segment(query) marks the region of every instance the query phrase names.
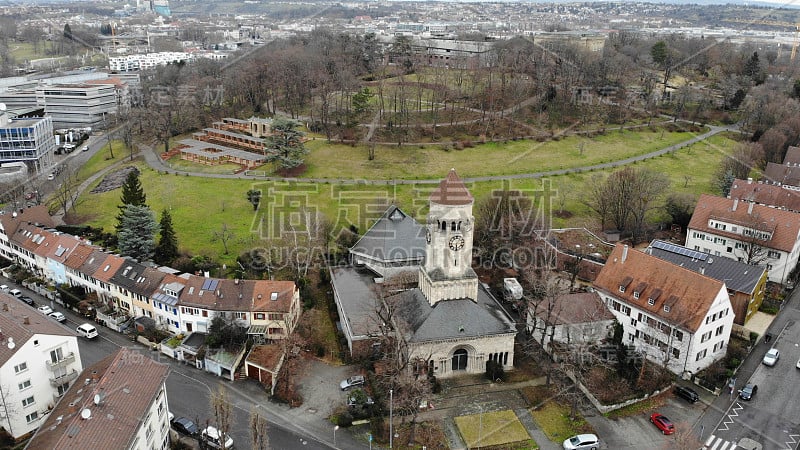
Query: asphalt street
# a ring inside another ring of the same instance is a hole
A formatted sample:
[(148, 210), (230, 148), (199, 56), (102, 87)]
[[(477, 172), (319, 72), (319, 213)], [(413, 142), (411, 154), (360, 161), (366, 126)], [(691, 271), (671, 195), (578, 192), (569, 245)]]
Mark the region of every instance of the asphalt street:
[[(174, 360), (159, 352), (152, 351), (132, 341), (129, 337), (98, 325), (99, 336), (91, 341), (80, 337), (78, 341), (83, 367), (88, 367), (124, 346), (141, 353), (145, 357), (170, 365), (171, 369), (166, 383), (169, 409), (176, 417), (185, 416), (194, 421), (201, 427), (214, 423), (210, 397), (220, 384), (225, 386), (232, 404), (234, 418), (230, 433), (237, 448), (250, 448), (249, 420), (251, 408), (257, 408), (270, 423), (268, 430), (270, 447), (284, 449), (306, 448), (310, 449), (361, 448), (366, 447), (356, 442), (343, 430), (336, 436), (337, 446), (332, 446), (333, 434), (327, 439), (328, 423), (309, 428), (309, 424), (297, 419), (297, 413), (291, 414), (287, 406), (271, 403), (258, 383), (248, 380), (233, 382), (223, 380), (209, 373)], [(64, 313), (67, 319), (63, 325), (73, 330), (86, 319), (55, 304), (54, 310)], [(51, 305), (50, 301), (25, 288), (4, 280), (4, 284), (21, 289), (24, 294), (33, 298), (37, 305)], [(326, 437), (320, 439), (313, 438), (314, 431), (324, 429)], [(31, 314), (40, 314), (33, 309)]]
[[(764, 450), (792, 450), (800, 448), (800, 392), (797, 388), (800, 372), (796, 365), (800, 359), (800, 294), (794, 290), (768, 330), (774, 337), (768, 345), (762, 338), (737, 372), (734, 392), (724, 392), (715, 399), (694, 427), (708, 448), (717, 450), (726, 442), (734, 444), (743, 438), (750, 438), (762, 444)], [(736, 393), (748, 382), (758, 385), (758, 391), (750, 401), (740, 400)], [(763, 355), (772, 347), (777, 348), (782, 355), (773, 368), (762, 364)]]

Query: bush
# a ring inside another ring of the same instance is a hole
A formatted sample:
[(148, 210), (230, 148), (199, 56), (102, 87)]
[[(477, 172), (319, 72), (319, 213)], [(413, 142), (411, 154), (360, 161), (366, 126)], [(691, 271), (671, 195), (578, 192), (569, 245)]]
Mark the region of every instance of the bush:
[(345, 411), (334, 417), (335, 424), (341, 427), (348, 427), (352, 426), (353, 418), (349, 411)]
[(749, 335), (750, 342), (753, 343), (757, 342), (757, 341), (759, 337), (759, 333), (752, 331), (751, 331)]
[(494, 361), (488, 361), (486, 365), (486, 370), (485, 374), (486, 378), (492, 381), (498, 380), (503, 381), (505, 380), (505, 374), (502, 365)]

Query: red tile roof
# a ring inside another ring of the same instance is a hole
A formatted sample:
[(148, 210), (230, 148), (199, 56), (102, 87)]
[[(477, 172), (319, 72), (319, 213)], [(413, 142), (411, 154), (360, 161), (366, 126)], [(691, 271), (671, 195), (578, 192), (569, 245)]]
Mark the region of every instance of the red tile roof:
[(125, 262), (125, 258), (119, 256), (114, 254), (108, 254), (105, 259), (105, 260), (100, 263), (96, 271), (91, 276), (100, 281), (107, 282), (112, 278)]
[(64, 261), (64, 265), (71, 269), (76, 269), (80, 268), (95, 249), (91, 246), (83, 243), (75, 247), (68, 258)]
[(430, 196), (430, 201), (442, 205), (455, 206), (472, 204), (474, 199), (464, 183), (457, 175), (455, 169), (451, 169), (445, 179), (441, 181), (439, 185)]
[[(595, 287), (607, 294), (674, 325), (680, 326), (694, 333), (698, 329), (724, 284), (722, 282), (634, 249), (627, 249), (627, 256), (623, 258), (626, 249), (621, 245), (617, 245), (609, 257), (594, 283)], [(625, 278), (632, 278), (624, 293), (620, 292), (619, 288)], [(634, 292), (640, 285), (645, 286), (635, 299)], [(654, 298), (654, 305), (648, 305), (649, 298)], [(664, 310), (665, 304), (670, 307), (669, 313)]]
[(732, 199), (739, 199), (741, 205), (741, 201), (747, 201), (779, 208), (784, 208), (796, 212), (800, 212), (800, 191), (766, 183), (741, 180), (736, 179), (732, 184), (729, 196)]
[(713, 218), (721, 221), (771, 233), (773, 237), (768, 241), (758, 243), (764, 247), (789, 252), (794, 248), (800, 234), (800, 213), (793, 212), (750, 203), (743, 203), (730, 199), (703, 194), (698, 200), (688, 228), (694, 230), (729, 238), (743, 240), (749, 238), (737, 233), (709, 227), (709, 220)]
[[(130, 447), (144, 418), (160, 391), (169, 373), (169, 366), (154, 361), (144, 354), (122, 346), (120, 350), (90, 367), (86, 368), (49, 415), (28, 444), (28, 448), (39, 449), (79, 450), (94, 449), (126, 449)], [(88, 409), (92, 417), (83, 420), (81, 412)], [(100, 404), (94, 404), (95, 395), (99, 395)], [(164, 414), (168, 413), (165, 399)]]
[[(210, 278), (191, 276), (185, 282), (185, 287), (181, 292), (179, 300), (181, 305), (193, 306), (222, 311), (290, 312), (292, 305), (292, 301), (295, 290), (295, 284), (290, 281), (252, 280), (237, 280)], [(272, 293), (277, 293), (276, 299), (272, 300)]]

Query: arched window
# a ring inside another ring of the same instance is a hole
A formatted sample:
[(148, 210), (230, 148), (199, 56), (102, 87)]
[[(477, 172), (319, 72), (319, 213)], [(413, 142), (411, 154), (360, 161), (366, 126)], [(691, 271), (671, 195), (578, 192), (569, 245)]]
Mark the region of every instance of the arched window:
[(460, 231), (461, 229), (461, 223), (463, 222), (459, 221), (458, 220), (457, 226), (457, 230)]
[(452, 371), (462, 371), (466, 370), (467, 366), (467, 362), (468, 352), (464, 349), (459, 349), (454, 352), (452, 359)]
[(454, 221), (452, 222), (451, 223), (451, 231), (456, 231), (456, 222)]
[(446, 231), (446, 229), (447, 223), (445, 221), (441, 221), (440, 226), (441, 231)]

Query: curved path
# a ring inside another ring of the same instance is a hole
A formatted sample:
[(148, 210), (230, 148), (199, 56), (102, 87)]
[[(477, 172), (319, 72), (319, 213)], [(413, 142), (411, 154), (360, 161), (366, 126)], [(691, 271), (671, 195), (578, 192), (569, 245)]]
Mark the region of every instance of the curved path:
[[(155, 151), (149, 146), (140, 145), (140, 152), (149, 166), (155, 170), (172, 172), (182, 175), (200, 176), (213, 178), (248, 179), (267, 181), (283, 181), (313, 183), (342, 184), (387, 185), (409, 185), (438, 184), (442, 179), (399, 179), (379, 180), (332, 178), (289, 178), (274, 176), (255, 176), (244, 173), (236, 174), (219, 174), (185, 171), (175, 169), (167, 165)], [(617, 167), (675, 152), (680, 149), (704, 140), (719, 133), (729, 131), (739, 131), (738, 126), (717, 126), (707, 125), (709, 131), (682, 142), (648, 153), (615, 161), (587, 166), (531, 173), (482, 176), (462, 179), (466, 182), (497, 181), (519, 179), (531, 179)]]

